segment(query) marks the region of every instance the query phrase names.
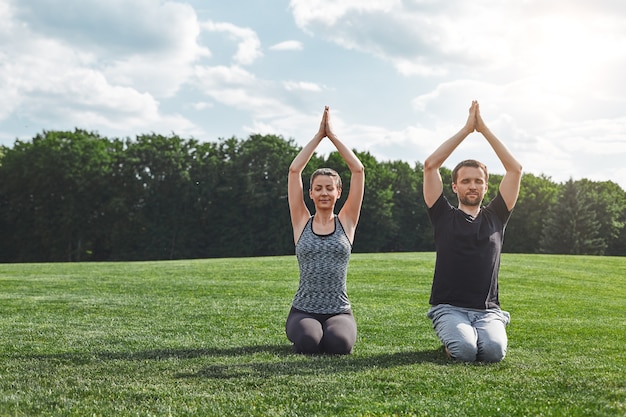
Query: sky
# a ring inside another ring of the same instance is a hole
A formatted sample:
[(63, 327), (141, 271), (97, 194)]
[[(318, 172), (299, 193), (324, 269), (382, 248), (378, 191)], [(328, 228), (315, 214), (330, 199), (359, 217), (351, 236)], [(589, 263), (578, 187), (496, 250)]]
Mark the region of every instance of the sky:
[[(443, 142), (464, 126), (471, 100), (478, 100), (486, 124), (522, 164), (525, 172), (549, 177), (556, 182), (583, 179), (615, 182), (626, 190), (626, 4), (624, 0), (521, 0), (514, 2), (487, 0), (330, 0), (169, 0), (0, 0), (0, 145), (12, 147), (16, 140), (28, 141), (43, 131), (85, 129), (113, 139), (155, 133), (212, 142), (233, 137), (245, 139), (252, 134), (277, 134), (303, 147), (316, 133), (325, 104), (329, 106), (335, 133), (351, 148), (372, 154), (378, 161), (399, 160), (420, 164)], [(491, 173), (504, 173), (503, 167), (481, 134), (473, 132), (443, 164), (450, 169), (461, 159), (475, 158), (487, 164)], [(318, 148), (320, 155), (335, 150), (326, 138)]]

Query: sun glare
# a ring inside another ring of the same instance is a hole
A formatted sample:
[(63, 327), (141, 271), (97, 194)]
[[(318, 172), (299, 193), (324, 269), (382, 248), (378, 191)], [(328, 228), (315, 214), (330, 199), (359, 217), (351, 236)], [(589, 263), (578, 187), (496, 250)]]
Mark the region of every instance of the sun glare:
[(553, 16), (539, 19), (534, 22), (533, 32), (530, 36), (531, 42), (527, 45), (528, 63), (530, 72), (539, 79), (544, 86), (551, 90), (576, 90), (588, 85), (594, 69), (606, 61), (610, 48), (602, 38), (602, 31), (593, 30), (597, 23), (585, 21), (581, 18), (574, 18), (570, 16), (558, 17)]

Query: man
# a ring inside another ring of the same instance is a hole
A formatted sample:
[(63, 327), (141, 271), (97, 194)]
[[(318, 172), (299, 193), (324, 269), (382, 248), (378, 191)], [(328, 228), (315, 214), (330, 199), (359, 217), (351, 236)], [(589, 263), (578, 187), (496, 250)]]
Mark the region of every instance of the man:
[[(478, 102), (472, 101), (466, 124), (461, 130), (436, 149), (425, 161), (423, 193), (433, 227), (437, 255), (430, 300), (431, 307), (428, 316), (449, 357), (463, 362), (499, 362), (505, 357), (507, 346), (506, 326), (510, 319), (509, 313), (500, 309), (498, 295), (498, 275), (505, 228), (518, 197), (523, 168), (505, 146), (486, 126), (481, 117)], [(468, 135), (475, 131), (480, 132), (492, 147), (506, 171), (500, 184), (497, 196), (485, 207), (480, 206), (488, 187), (488, 173), (485, 165), (475, 160), (469, 160), (459, 163), (452, 172), (452, 188), (458, 199), (458, 208), (453, 207), (443, 194), (443, 183), (439, 170), (443, 163)]]

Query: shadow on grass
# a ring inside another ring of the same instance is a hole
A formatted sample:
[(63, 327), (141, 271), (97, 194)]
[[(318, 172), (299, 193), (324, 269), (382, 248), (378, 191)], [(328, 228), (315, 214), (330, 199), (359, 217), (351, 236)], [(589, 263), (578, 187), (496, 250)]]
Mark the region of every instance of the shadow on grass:
[[(132, 352), (73, 352), (54, 354), (28, 355), (24, 358), (37, 360), (70, 362), (74, 364), (88, 364), (97, 361), (133, 361), (204, 358), (213, 358), (222, 363), (226, 357), (241, 359), (238, 363), (229, 364), (219, 363), (207, 366), (194, 373), (175, 373), (174, 378), (199, 378), (226, 379), (246, 377), (264, 377), (280, 375), (307, 375), (349, 372), (357, 372), (369, 369), (384, 369), (428, 362), (443, 365), (449, 364), (441, 349), (387, 353), (363, 356), (356, 354), (339, 356), (331, 355), (304, 355), (294, 354), (290, 345), (257, 345), (227, 348), (175, 349), (160, 349)], [(259, 359), (256, 354), (270, 354), (270, 358)]]
[(179, 359), (191, 359), (201, 357), (227, 357), (244, 356), (262, 353), (267, 353), (275, 355), (288, 355), (291, 351), (291, 347), (286, 345), (255, 345), (251, 346), (226, 348), (177, 349), (159, 349), (135, 352), (102, 352), (97, 355), (102, 359), (109, 360), (150, 360)]
[(270, 353), (276, 355), (287, 355), (291, 353), (291, 347), (286, 345), (257, 345), (253, 346), (224, 348), (209, 348), (187, 349), (176, 348), (164, 349), (157, 349), (141, 351), (115, 352), (106, 351), (100, 352), (74, 352), (43, 354), (19, 355), (21, 359), (51, 360), (65, 361), (77, 364), (83, 364), (91, 362), (95, 360), (113, 360), (134, 361), (157, 360), (180, 359), (189, 359), (205, 357), (229, 357), (244, 356), (262, 353)]
[(426, 362), (444, 365), (450, 363), (445, 358), (441, 349), (421, 351), (399, 352), (366, 356), (360, 356), (356, 354), (343, 356), (323, 355), (299, 355), (291, 353), (291, 347), (279, 346), (251, 346), (243, 349), (243, 351), (279, 353), (285, 354), (280, 359), (271, 361), (238, 363), (234, 364), (217, 364), (208, 366), (194, 373), (179, 373), (174, 376), (180, 378), (196, 378), (227, 379), (240, 378), (300, 375), (312, 375), (351, 372), (358, 372), (370, 369), (382, 369), (398, 367)]

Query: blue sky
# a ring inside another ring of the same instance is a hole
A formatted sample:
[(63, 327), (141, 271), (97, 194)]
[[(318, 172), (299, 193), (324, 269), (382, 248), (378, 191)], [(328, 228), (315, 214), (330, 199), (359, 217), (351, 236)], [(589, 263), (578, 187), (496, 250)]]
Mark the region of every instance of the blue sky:
[[(397, 0), (246, 0), (228, 1), (206, 0), (0, 0), (0, 144), (11, 146), (16, 138), (27, 140), (46, 130), (87, 129), (108, 137), (128, 137), (153, 132), (211, 141), (234, 136), (243, 139), (252, 133), (279, 134), (303, 145), (314, 135), (325, 104), (330, 106), (336, 132), (351, 148), (372, 153), (379, 161), (400, 159), (411, 163), (421, 162), (443, 141), (462, 128), (472, 99), (479, 100), (484, 120), (522, 163), (526, 172), (546, 175), (559, 182), (569, 179), (611, 180), (626, 187), (626, 3), (614, 0), (528, 0), (515, 2), (448, 0)], [(502, 173), (502, 166), (479, 133), (472, 133), (444, 165), (451, 167), (462, 158), (482, 159), (494, 173)], [(327, 140), (318, 148), (322, 154), (332, 150)]]

